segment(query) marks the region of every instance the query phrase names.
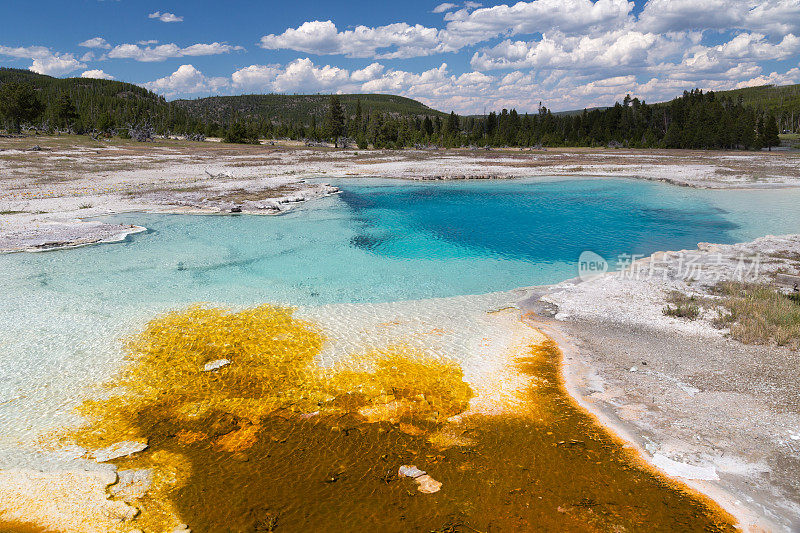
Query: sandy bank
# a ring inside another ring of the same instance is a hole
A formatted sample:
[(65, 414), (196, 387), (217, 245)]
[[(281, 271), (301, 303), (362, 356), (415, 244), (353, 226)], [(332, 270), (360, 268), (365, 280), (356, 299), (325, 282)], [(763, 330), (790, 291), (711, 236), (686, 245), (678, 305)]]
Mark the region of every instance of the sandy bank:
[[(714, 314), (708, 310), (695, 320), (666, 317), (663, 312), (667, 296), (673, 290), (706, 297), (718, 279), (736, 279), (742, 257), (762, 257), (756, 280), (768, 282), (775, 271), (797, 271), (800, 236), (767, 237), (736, 245), (702, 245), (698, 251), (656, 253), (661, 276), (621, 276), (613, 272), (583, 283), (570, 282), (539, 289), (522, 306), (541, 314), (545, 331), (557, 340), (565, 353), (564, 372), (574, 398), (638, 448), (647, 460), (719, 501), (745, 524), (771, 531), (796, 531), (800, 524), (800, 408), (798, 401), (800, 354), (775, 346), (751, 346), (731, 339), (713, 324)], [(685, 254), (691, 254), (702, 269), (685, 274)]]

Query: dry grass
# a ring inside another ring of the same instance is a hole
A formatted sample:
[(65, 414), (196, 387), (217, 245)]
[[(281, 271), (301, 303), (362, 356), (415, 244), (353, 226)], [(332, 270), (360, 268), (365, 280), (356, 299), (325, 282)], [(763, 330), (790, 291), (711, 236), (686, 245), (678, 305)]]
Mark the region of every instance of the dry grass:
[(723, 296), (723, 309), (720, 313), (718, 321), (721, 326), (730, 327), (731, 334), (735, 339), (748, 344), (775, 344), (795, 349), (800, 348), (800, 296), (796, 294), (788, 295), (779, 292), (768, 285), (760, 284), (747, 284), (736, 282), (722, 282), (716, 286), (717, 292)]

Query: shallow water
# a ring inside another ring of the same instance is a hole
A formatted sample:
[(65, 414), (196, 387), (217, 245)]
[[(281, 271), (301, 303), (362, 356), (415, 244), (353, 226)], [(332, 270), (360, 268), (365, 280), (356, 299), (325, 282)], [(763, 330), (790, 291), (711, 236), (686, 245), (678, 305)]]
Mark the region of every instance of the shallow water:
[[(108, 379), (120, 362), (119, 337), (142, 326), (158, 312), (197, 301), (247, 305), (265, 302), (305, 306), (345, 302), (381, 302), (484, 293), (560, 281), (577, 275), (576, 257), (584, 250), (592, 250), (612, 260), (621, 254), (645, 254), (664, 249), (694, 248), (699, 241), (736, 242), (768, 233), (796, 232), (800, 226), (800, 191), (703, 191), (629, 179), (537, 179), (531, 180), (423, 183), (381, 179), (333, 180), (344, 192), (279, 217), (128, 214), (109, 219), (145, 225), (150, 231), (130, 237), (126, 242), (42, 253), (0, 255), (0, 287), (6, 303), (0, 310), (0, 446), (30, 428), (67, 416), (72, 407), (69, 388)], [(37, 405), (34, 425), (22, 404)]]
[[(365, 329), (348, 317), (348, 305), (319, 311), (322, 304), (383, 302), (484, 293), (565, 280), (577, 275), (577, 256), (588, 249), (612, 260), (621, 254), (645, 254), (664, 249), (694, 248), (699, 241), (728, 243), (751, 239), (764, 234), (797, 232), (800, 227), (800, 191), (702, 191), (632, 180), (550, 179), (480, 182), (415, 183), (392, 180), (335, 180), (344, 192), (280, 217), (127, 214), (108, 219), (147, 226), (150, 230), (120, 243), (35, 254), (0, 255), (0, 287), (7, 301), (0, 313), (0, 468), (29, 464), (32, 459), (17, 444), (55, 426), (75, 420), (73, 410), (81, 387), (110, 379), (121, 364), (120, 337), (138, 330), (157, 313), (197, 301), (242, 305), (270, 302), (300, 305), (305, 315), (333, 315), (339, 323), (353, 321), (351, 344), (362, 342)], [(526, 501), (516, 487), (508, 488), (507, 496), (491, 487), (471, 486), (479, 480), (442, 468), (452, 486), (464, 485), (463, 501), (450, 501), (428, 520), (420, 519), (414, 525), (445, 528), (461, 520), (480, 524), (479, 499), (471, 490), (489, 491), (485, 498), (516, 502), (515, 519), (542, 520), (521, 507)], [(485, 449), (500, 453), (514, 453), (501, 438), (535, 439), (524, 424), (487, 430), (482, 424), (474, 429)], [(479, 373), (476, 345), (461, 346), (451, 339), (444, 342), (469, 376)], [(424, 446), (408, 436), (384, 437), (365, 429), (364, 444), (393, 447), (396, 437), (415, 450)], [(576, 422), (535, 445), (555, 446), (574, 432), (591, 431)], [(577, 516), (592, 515), (596, 498), (569, 504)], [(460, 301), (430, 303), (452, 319), (459, 314)], [(358, 476), (376, 476), (371, 457), (364, 456)], [(197, 475), (217, 476), (205, 468), (203, 450), (197, 450)], [(417, 317), (425, 314), (421, 305), (408, 307)], [(179, 505), (195, 506), (190, 492)], [(414, 512), (432, 512), (426, 502)], [(319, 436), (308, 426), (310, 442)], [(697, 508), (702, 522), (708, 510)], [(464, 462), (454, 456), (453, 467)], [(400, 489), (389, 488), (386, 498)], [(335, 461), (334, 456), (313, 461)]]
[(486, 293), (518, 287), (554, 283), (577, 276), (577, 259), (582, 251), (591, 250), (614, 262), (620, 255), (692, 248), (699, 242), (732, 243), (771, 233), (789, 233), (800, 229), (800, 191), (704, 191), (626, 179), (562, 179), (421, 183), (393, 180), (363, 179), (331, 181), (343, 189), (343, 193), (280, 217), (127, 214), (106, 219), (146, 226), (150, 232), (131, 236), (128, 242), (40, 254), (17, 254), (0, 257), (4, 280), (15, 285), (12, 295), (32, 291), (62, 296), (86, 296), (98, 302), (113, 300), (117, 305), (209, 301), (247, 304), (262, 301), (307, 305), (347, 302), (378, 302)]
[[(706, 500), (657, 474), (568, 397), (560, 373), (560, 352), (552, 341), (535, 334), (514, 351), (509, 370), (525, 377), (507, 408), (493, 416), (464, 413), (471, 390), (454, 364), (443, 365), (413, 350), (393, 355), (376, 353), (373, 368), (354, 371), (345, 365), (321, 375), (310, 363), (324, 333), (312, 324), (294, 319), (288, 310), (265, 307), (234, 313), (195, 307), (154, 320), (128, 347), (134, 360), (124, 380), (126, 395), (84, 405), (93, 425), (74, 434), (80, 443), (96, 449), (124, 438), (147, 439), (148, 449), (134, 457), (115, 461), (122, 468), (153, 468), (155, 480), (147, 497), (131, 502), (142, 511), (135, 525), (150, 532), (172, 530), (171, 507), (195, 531), (452, 531), (734, 531), (731, 517)], [(419, 493), (411, 480), (397, 477), (401, 464), (419, 467), (444, 486), (430, 494)], [(202, 362), (230, 356), (229, 365), (213, 373), (201, 372)]]

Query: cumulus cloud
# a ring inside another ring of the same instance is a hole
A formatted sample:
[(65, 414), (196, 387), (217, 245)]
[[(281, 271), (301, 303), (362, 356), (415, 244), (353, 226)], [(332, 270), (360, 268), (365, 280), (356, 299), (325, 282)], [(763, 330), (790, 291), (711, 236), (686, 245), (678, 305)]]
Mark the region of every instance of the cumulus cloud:
[(240, 46), (234, 46), (223, 43), (215, 42), (208, 44), (201, 43), (182, 48), (173, 43), (151, 46), (144, 46), (137, 44), (122, 44), (116, 46), (107, 53), (108, 57), (114, 59), (132, 59), (142, 62), (159, 62), (167, 59), (191, 56), (202, 56), (222, 54), (245, 49)]
[(95, 37), (79, 43), (79, 46), (89, 48), (93, 48), (110, 49), (111, 45), (102, 37)]
[(76, 59), (72, 54), (53, 52), (48, 48), (41, 46), (19, 47), (11, 47), (0, 45), (0, 55), (23, 59), (31, 59), (32, 63), (29, 69), (34, 72), (54, 76), (60, 76), (74, 71), (81, 68), (85, 68), (87, 66)]
[(229, 82), (227, 78), (207, 77), (191, 64), (185, 64), (180, 66), (175, 72), (168, 76), (144, 84), (144, 87), (152, 91), (171, 97), (179, 95), (210, 94), (214, 93), (228, 86)]
[(501, 5), (479, 9), (469, 12), (465, 10), (450, 14), (443, 39), (448, 46), (455, 49), (482, 42), (500, 35), (518, 35), (540, 33), (556, 30), (566, 34), (582, 33), (587, 34), (596, 31), (608, 31), (619, 28), (627, 22), (634, 3), (623, 0), (598, 0), (594, 3), (590, 0), (534, 0), (530, 2), (519, 2), (513, 5)]
[(279, 35), (272, 34), (262, 37), (259, 45), (266, 49), (288, 49), (322, 55), (338, 54), (350, 57), (402, 58), (429, 55), (443, 50), (440, 44), (439, 30), (425, 27), (419, 24), (412, 26), (406, 23), (397, 23), (377, 27), (357, 26), (352, 30), (339, 31), (333, 22), (316, 20), (304, 23), (296, 28), (289, 28)]
[[(384, 92), (413, 97), (441, 109), (473, 113), (486, 108), (513, 107), (535, 111), (540, 100), (553, 109), (564, 109), (609, 104), (628, 93), (651, 100), (668, 99), (692, 87), (717, 90), (766, 83), (788, 83), (797, 79), (797, 64), (785, 65), (800, 53), (800, 0), (648, 0), (638, 15), (630, 0), (527, 0), (485, 7), (476, 2), (456, 0), (437, 4), (431, 11), (441, 15), (441, 22), (430, 27), (403, 21), (375, 26), (340, 27), (332, 20), (311, 20), (262, 37), (258, 45), (265, 50), (292, 50), (305, 54), (368, 59), (350, 69), (301, 56), (284, 64), (251, 65), (240, 69), (227, 78), (207, 78), (191, 66), (150, 84), (153, 88), (178, 94), (181, 86), (193, 90), (184, 94), (208, 93), (212, 87), (231, 92)], [(131, 58), (140, 61), (162, 61), (167, 58), (226, 53), (239, 48), (222, 43), (200, 44), (182, 48), (174, 44), (142, 42), (114, 47), (106, 55), (111, 58)], [(460, 52), (470, 56), (468, 71), (451, 71), (443, 57), (433, 69), (409, 71), (391, 60)]]
[(735, 88), (739, 88), (768, 85), (778, 85), (795, 84), (800, 83), (800, 68), (795, 67), (785, 73), (781, 74), (773, 72), (768, 75), (762, 75), (740, 82), (735, 85)]
[(431, 11), (434, 13), (442, 13), (447, 12), (451, 10), (456, 7), (457, 7), (457, 4), (446, 2), (438, 5)]
[(560, 69), (575, 68), (618, 68), (626, 66), (642, 66), (646, 64), (649, 52), (654, 49), (662, 37), (654, 34), (620, 30), (603, 34), (596, 37), (569, 37), (556, 31), (553, 35), (544, 34), (540, 40), (531, 42), (505, 40), (493, 47), (474, 54), (471, 61), (472, 67), (479, 70), (518, 68)]
[(738, 29), (763, 32), (774, 35), (792, 32), (796, 33), (800, 32), (800, 3), (796, 0), (707, 0), (700, 2), (693, 0), (648, 0), (639, 18), (639, 23), (645, 30), (658, 32), (679, 31), (692, 29), (715, 30)]
[(178, 16), (172, 13), (157, 11), (149, 14), (147, 18), (160, 20), (162, 22), (170, 23), (177, 22), (181, 22), (184, 20), (182, 16)]
[[(260, 46), (266, 49), (286, 49), (322, 55), (336, 54), (351, 57), (371, 57), (382, 59), (415, 57), (447, 52), (455, 52), (466, 46), (476, 44), (501, 35), (531, 34), (555, 29), (567, 33), (587, 32), (594, 29), (617, 29), (627, 22), (634, 3), (622, 0), (534, 0), (530, 2), (518, 2), (512, 6), (502, 5), (478, 9), (482, 4), (468, 1), (461, 10), (445, 13), (446, 27), (442, 29), (427, 27), (418, 24), (413, 26), (403, 22), (374, 27), (358, 26), (351, 30), (340, 31), (332, 21), (308, 21), (295, 28), (288, 28), (281, 34), (269, 34), (261, 38)], [(435, 7), (434, 12), (445, 12), (457, 6), (449, 2)]]
[(81, 74), (81, 78), (101, 79), (108, 80), (115, 80), (114, 76), (106, 73), (102, 70), (96, 69), (92, 69), (94, 70), (89, 70), (85, 71)]

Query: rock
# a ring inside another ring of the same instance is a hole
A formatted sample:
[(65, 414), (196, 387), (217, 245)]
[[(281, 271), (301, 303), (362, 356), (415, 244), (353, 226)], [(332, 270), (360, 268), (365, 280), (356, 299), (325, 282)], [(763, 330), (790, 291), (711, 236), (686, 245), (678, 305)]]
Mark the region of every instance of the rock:
[(232, 362), (227, 359), (220, 359), (211, 361), (205, 363), (202, 371), (209, 372), (217, 370), (230, 364)]
[(191, 533), (191, 529), (185, 524), (179, 524), (179, 525), (175, 527), (172, 531), (172, 533)]
[(129, 469), (118, 471), (118, 482), (109, 487), (109, 492), (114, 496), (125, 501), (143, 497), (152, 484), (153, 480), (153, 471), (150, 469)]
[(427, 474), (414, 479), (418, 484), (418, 491), (426, 494), (430, 494), (438, 492), (442, 488), (442, 483), (435, 480)]
[(105, 462), (114, 459), (131, 455), (142, 451), (148, 447), (147, 442), (133, 441), (122, 441), (101, 449), (94, 451), (92, 455), (97, 462)]
[(231, 208), (230, 212), (233, 213), (240, 213), (242, 212), (242, 208), (238, 206), (234, 206), (236, 207)]
[(412, 478), (418, 485), (418, 491), (427, 494), (431, 494), (437, 492), (441, 489), (442, 483), (435, 480), (425, 472), (412, 465), (401, 465), (398, 470), (398, 476)]
[(426, 475), (426, 472), (419, 469), (413, 465), (400, 465), (398, 472), (399, 477), (405, 477), (416, 478), (421, 476)]

